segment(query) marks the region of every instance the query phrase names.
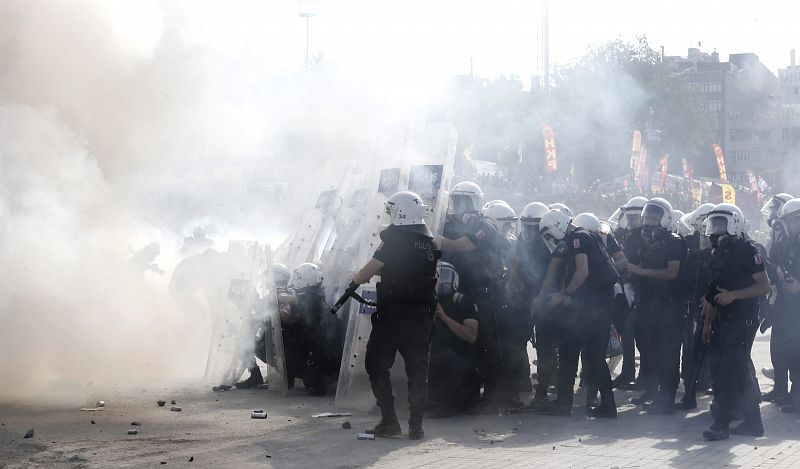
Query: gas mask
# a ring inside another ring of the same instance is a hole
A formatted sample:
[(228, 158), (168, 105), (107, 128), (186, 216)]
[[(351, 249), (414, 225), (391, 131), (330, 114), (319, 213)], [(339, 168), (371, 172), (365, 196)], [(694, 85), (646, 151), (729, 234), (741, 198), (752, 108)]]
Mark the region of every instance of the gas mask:
[(447, 303), (458, 304), (461, 300), (463, 296), (458, 290), (459, 286), (459, 277), (452, 264), (445, 262), (439, 262), (437, 269), (438, 277), (436, 287), (437, 295), (440, 303)]

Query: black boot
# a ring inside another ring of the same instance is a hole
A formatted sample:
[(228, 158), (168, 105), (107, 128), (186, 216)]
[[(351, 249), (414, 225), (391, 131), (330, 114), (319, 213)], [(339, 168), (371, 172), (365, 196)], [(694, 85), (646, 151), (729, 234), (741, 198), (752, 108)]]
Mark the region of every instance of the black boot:
[(684, 396), (676, 405), (676, 409), (685, 411), (697, 409), (697, 403), (696, 398), (688, 396)]
[(703, 432), (703, 439), (710, 441), (717, 441), (721, 440), (728, 439), (730, 434), (729, 425), (720, 423), (714, 422), (711, 427), (707, 430)]
[(366, 430), (365, 433), (372, 434), (378, 437), (387, 437), (399, 435), (402, 432), (398, 420), (395, 414), (388, 416), (383, 416), (378, 424), (374, 428)]
[(263, 378), (259, 368), (260, 367), (256, 366), (250, 369), (250, 376), (246, 380), (236, 383), (235, 386), (238, 389), (246, 389), (253, 388), (263, 383)]
[(409, 440), (418, 440), (424, 438), (424, 431), (422, 427), (422, 423), (421, 419), (419, 420), (409, 420), (409, 427), (408, 436)]
[(604, 402), (597, 406), (592, 408), (587, 412), (589, 417), (594, 418), (602, 418), (617, 419), (617, 410), (616, 405), (613, 401), (609, 403)]
[(764, 435), (764, 428), (761, 420), (750, 422), (746, 420), (738, 425), (730, 429), (730, 434), (738, 435), (743, 436), (747, 436), (760, 437)]

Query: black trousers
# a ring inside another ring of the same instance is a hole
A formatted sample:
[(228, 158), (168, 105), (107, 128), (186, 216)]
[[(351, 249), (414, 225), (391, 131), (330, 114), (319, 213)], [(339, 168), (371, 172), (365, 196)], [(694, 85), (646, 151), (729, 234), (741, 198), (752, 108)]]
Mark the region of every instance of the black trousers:
[(611, 313), (611, 293), (609, 288), (608, 295), (599, 292), (586, 298), (575, 300), (567, 316), (559, 328), (558, 371), (558, 403), (571, 406), (574, 398), (574, 384), (580, 356), (583, 349), (584, 365), (588, 382), (599, 390), (603, 404), (614, 404), (614, 399), (610, 371), (605, 360), (612, 320)]
[(636, 332), (641, 354), (641, 372), (645, 377), (645, 388), (647, 393), (664, 402), (674, 402), (680, 378), (680, 360), (683, 331), (683, 316), (680, 310), (681, 306), (664, 298), (651, 298), (657, 301), (649, 301), (640, 305), (637, 314)]
[(635, 333), (635, 313), (631, 313), (626, 320), (622, 323), (622, 327), (618, 328), (618, 332), (621, 334), (623, 353), (622, 369), (620, 375), (626, 379), (631, 381), (636, 378), (635, 359), (636, 348)]
[(477, 403), (480, 391), (477, 373), (477, 361), (474, 353), (460, 353), (451, 347), (445, 346), (435, 346), (431, 351), (428, 375), (429, 389), (429, 398), (441, 408), (458, 412), (463, 411)]
[(427, 381), (431, 336), (433, 321), (433, 307), (423, 306), (391, 306), (381, 306), (372, 317), (372, 329), (367, 345), (365, 360), (365, 367), (378, 405), (384, 417), (395, 416), (394, 399), (390, 377), (390, 370), (398, 352), (403, 356), (408, 383), (410, 413), (412, 421), (421, 421), (427, 400)]
[(714, 384), (715, 388), (715, 397), (718, 411), (715, 418), (715, 423), (728, 426), (736, 412), (737, 404), (742, 410), (746, 422), (761, 422), (761, 416), (759, 407), (760, 397), (760, 392), (751, 358), (751, 349), (758, 326), (758, 321), (754, 319), (750, 321), (738, 320), (720, 320), (716, 331), (719, 341), (719, 370)]
[(540, 399), (547, 397), (548, 392), (548, 388), (557, 374), (558, 370), (558, 359), (556, 347), (558, 328), (554, 315), (550, 312), (541, 314), (537, 319), (535, 327), (535, 346), (537, 357), (537, 382), (535, 390), (535, 396)]
[[(770, 354), (775, 376), (773, 389), (778, 393), (785, 394), (789, 393), (789, 376), (792, 358), (792, 349), (797, 336), (794, 336), (791, 331), (794, 328), (789, 319), (793, 316), (793, 312), (788, 300), (788, 295), (781, 291), (774, 305), (772, 305), (769, 319), (772, 323), (770, 342)], [(794, 375), (793, 380), (798, 378)]]
[(498, 291), (474, 296), (479, 311), (478, 358), (479, 376), (484, 385), (484, 391), (483, 400), (488, 403), (496, 404), (502, 406), (509, 404), (518, 394), (518, 380), (523, 361), (519, 355), (525, 351), (521, 350), (513, 336), (511, 328), (512, 320), (512, 311), (502, 292)]
[[(711, 374), (711, 354), (708, 347), (703, 341), (702, 334), (703, 322), (693, 318), (686, 319), (681, 356), (681, 374), (684, 384), (684, 399), (695, 400), (697, 389), (705, 390), (711, 387), (712, 383)], [(695, 380), (694, 385), (690, 381)]]

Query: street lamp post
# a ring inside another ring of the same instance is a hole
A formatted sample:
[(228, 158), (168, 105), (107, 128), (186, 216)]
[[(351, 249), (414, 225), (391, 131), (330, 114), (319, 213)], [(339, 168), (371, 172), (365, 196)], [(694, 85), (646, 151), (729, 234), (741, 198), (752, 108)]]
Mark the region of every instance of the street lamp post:
[(306, 19), (306, 56), (305, 63), (307, 69), (309, 65), (309, 41), (310, 19), (311, 18), (316, 16), (315, 5), (316, 7), (316, 0), (298, 0), (300, 9), (299, 16)]

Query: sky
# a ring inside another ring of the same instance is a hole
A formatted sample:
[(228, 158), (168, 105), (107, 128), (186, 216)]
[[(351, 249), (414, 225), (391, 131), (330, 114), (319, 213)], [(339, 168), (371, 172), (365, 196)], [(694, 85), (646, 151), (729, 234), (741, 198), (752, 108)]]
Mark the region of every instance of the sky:
[[(305, 60), (306, 20), (298, 16), (301, 8), (316, 13), (309, 23), (310, 51), (349, 72), (404, 98), (423, 98), (430, 95), (449, 76), (469, 73), (471, 59), (476, 74), (489, 78), (517, 74), (527, 87), (532, 76), (540, 73), (541, 0), (494, 0), (490, 1), (438, 0), (312, 0), (301, 2), (294, 0), (173, 0), (183, 11), (181, 19), (186, 41), (210, 45), (223, 50), (255, 53), (277, 69), (301, 68)], [(800, 0), (731, 1), (727, 0), (671, 0), (660, 2), (641, 0), (549, 0), (551, 67), (557, 67), (578, 58), (587, 48), (616, 38), (631, 39), (645, 34), (654, 48), (664, 46), (666, 55), (685, 55), (688, 48), (699, 45), (706, 53), (716, 49), (724, 61), (730, 53), (755, 52), (771, 70), (788, 65), (790, 48), (800, 49)], [(119, 30), (132, 40), (132, 53), (147, 54), (160, 33), (162, 25), (158, 0), (119, 0), (110, 3), (109, 9)]]

